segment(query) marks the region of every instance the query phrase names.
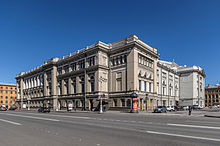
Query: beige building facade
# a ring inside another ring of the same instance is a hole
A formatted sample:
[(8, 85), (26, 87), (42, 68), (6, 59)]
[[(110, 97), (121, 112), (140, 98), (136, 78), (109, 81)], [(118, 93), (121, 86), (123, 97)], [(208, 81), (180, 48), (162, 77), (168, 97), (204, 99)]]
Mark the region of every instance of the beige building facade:
[[(157, 49), (153, 48), (142, 41), (136, 35), (131, 35), (124, 39), (113, 43), (106, 44), (100, 41), (91, 46), (85, 48), (62, 58), (53, 58), (47, 61), (45, 61), (43, 65), (25, 73), (23, 72), (17, 75), (18, 103), (22, 109), (24, 107), (36, 108), (43, 106), (48, 106), (53, 107), (54, 110), (65, 108), (70, 104), (77, 109), (78, 108), (86, 110), (90, 110), (98, 106), (100, 97), (104, 94), (104, 98), (108, 104), (107, 103), (107, 108), (121, 107), (126, 107), (130, 108), (132, 102), (130, 95), (134, 92), (138, 94), (138, 106), (140, 110), (152, 109), (155, 103), (157, 96), (157, 61), (159, 57), (157, 53)], [(146, 94), (149, 94), (148, 102), (144, 102)]]
[[(205, 75), (203, 69), (197, 66), (179, 66), (174, 62), (170, 62), (159, 60), (159, 56), (156, 49), (146, 44), (135, 35), (131, 35), (119, 41), (107, 44), (99, 41), (92, 45), (69, 55), (61, 58), (53, 58), (44, 62), (44, 64), (32, 70), (18, 74), (16, 78), (17, 82), (17, 98), (18, 98), (17, 102), (20, 108), (38, 108), (41, 106), (47, 106), (51, 107), (55, 110), (65, 109), (69, 107), (76, 109), (87, 110), (92, 110), (98, 108), (100, 103), (99, 100), (102, 97), (107, 108), (111, 110), (124, 108), (130, 110), (132, 103), (131, 93), (136, 93), (138, 96), (138, 109), (143, 111), (146, 110), (152, 110), (156, 107), (161, 105), (165, 106), (184, 105), (193, 105), (197, 104), (203, 106), (204, 102), (204, 83)], [(192, 76), (194, 78), (188, 78)]]

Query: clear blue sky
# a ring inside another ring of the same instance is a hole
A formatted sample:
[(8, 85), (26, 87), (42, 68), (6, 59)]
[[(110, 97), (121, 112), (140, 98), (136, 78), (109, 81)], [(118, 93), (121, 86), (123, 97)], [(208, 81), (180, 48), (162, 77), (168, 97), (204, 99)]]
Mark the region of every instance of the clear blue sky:
[(145, 0), (141, 1), (137, 0), (123, 0), (125, 1), (115, 0), (104, 1), (90, 0), (86, 1), (78, 0), (0, 0), (0, 58), (1, 62), (0, 75), (0, 82), (11, 83), (15, 83), (15, 77), (18, 73), (32, 69), (40, 65), (45, 61), (53, 57), (62, 57), (92, 44), (99, 40), (107, 43), (116, 41), (126, 37), (131, 34), (135, 34), (141, 39), (153, 47), (157, 48), (162, 60), (172, 61), (173, 59), (180, 65), (198, 65), (205, 69), (206, 76), (206, 84), (215, 84), (220, 81), (220, 67), (219, 63), (220, 49), (220, 0), (153, 0), (149, 1)]

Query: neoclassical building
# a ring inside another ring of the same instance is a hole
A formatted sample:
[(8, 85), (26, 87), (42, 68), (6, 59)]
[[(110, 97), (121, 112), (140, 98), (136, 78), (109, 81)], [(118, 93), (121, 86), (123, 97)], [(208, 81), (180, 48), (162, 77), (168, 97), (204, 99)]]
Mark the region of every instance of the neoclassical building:
[(208, 107), (218, 105), (219, 107), (220, 103), (219, 101), (220, 99), (220, 85), (218, 84), (217, 84), (213, 86), (208, 85), (205, 89), (205, 106)]
[[(17, 102), (21, 108), (25, 105), (31, 108), (37, 108), (41, 106), (49, 106), (56, 110), (64, 108), (71, 104), (76, 109), (91, 110), (99, 106), (100, 97), (103, 97), (108, 109), (120, 107), (121, 108), (130, 108), (132, 103), (131, 94), (135, 92), (138, 96), (138, 110), (151, 110), (157, 106), (162, 105), (166, 106), (184, 104), (199, 104), (204, 99), (203, 92), (204, 81), (205, 75), (203, 70), (199, 67), (194, 66), (190, 67), (180, 66), (173, 62), (161, 61), (157, 52), (157, 49), (150, 46), (143, 42), (135, 35), (131, 35), (119, 41), (107, 44), (99, 41), (92, 45), (69, 55), (61, 58), (53, 58), (44, 62), (44, 64), (32, 70), (18, 74), (16, 78), (17, 82)], [(185, 82), (190, 74), (193, 74), (192, 82)], [(198, 90), (196, 85), (197, 81), (194, 76), (201, 80), (201, 82)], [(194, 90), (198, 91), (198, 96), (199, 100), (198, 101)], [(187, 88), (192, 86), (192, 91)], [(193, 102), (188, 102), (191, 98)]]
[[(76, 108), (91, 109), (98, 106), (100, 97), (103, 94), (108, 103), (108, 107), (131, 107), (131, 101), (130, 94), (134, 92), (139, 95), (138, 99), (139, 103), (138, 107), (142, 110), (149, 108), (152, 108), (153, 101), (156, 101), (157, 95), (157, 62), (158, 58), (157, 49), (153, 48), (142, 41), (136, 35), (131, 35), (124, 39), (119, 41), (107, 44), (99, 41), (92, 45), (62, 58), (53, 58), (44, 62), (44, 64), (34, 69), (27, 72), (22, 72), (17, 75), (18, 103), (22, 109), (22, 104), (28, 104), (32, 109), (41, 106), (49, 106), (56, 110), (60, 109), (67, 106), (70, 102)], [(144, 102), (146, 94), (149, 95), (147, 106)]]
[(157, 68), (157, 87), (158, 101), (157, 105), (170, 106), (179, 105), (179, 88), (180, 85), (179, 78), (180, 80), (179, 75), (181, 75), (177, 72), (177, 68), (180, 67), (174, 62), (170, 62), (159, 60), (158, 59)]

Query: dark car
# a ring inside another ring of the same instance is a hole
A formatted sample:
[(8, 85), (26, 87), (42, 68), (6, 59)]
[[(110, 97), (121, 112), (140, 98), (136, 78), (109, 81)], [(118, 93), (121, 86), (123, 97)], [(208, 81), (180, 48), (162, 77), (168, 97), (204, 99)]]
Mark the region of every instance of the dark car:
[(164, 113), (162, 112), (166, 113), (167, 111), (166, 106), (158, 106), (155, 110), (154, 108), (154, 113)]
[(38, 110), (38, 112), (45, 113), (47, 112), (48, 114), (50, 111), (50, 109), (46, 107), (40, 107)]
[(193, 110), (197, 110), (201, 108), (197, 105), (193, 105), (192, 108)]
[(17, 106), (12, 106), (8, 109), (11, 110), (16, 110), (17, 108)]

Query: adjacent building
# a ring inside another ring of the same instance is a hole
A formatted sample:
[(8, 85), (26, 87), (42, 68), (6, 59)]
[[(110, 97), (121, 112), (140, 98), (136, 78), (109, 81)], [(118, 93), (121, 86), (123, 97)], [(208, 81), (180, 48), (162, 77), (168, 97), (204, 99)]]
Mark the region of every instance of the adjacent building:
[(180, 75), (180, 105), (186, 106), (187, 105), (199, 105), (200, 107), (204, 107), (205, 105), (204, 101), (205, 97), (205, 78), (206, 76), (203, 69), (201, 67), (197, 66), (187, 66), (189, 67), (184, 66), (178, 68), (177, 71)]
[(16, 101), (16, 97), (17, 93), (16, 84), (10, 84), (4, 83), (0, 83), (0, 106), (4, 105), (8, 108), (10, 108), (10, 106), (14, 105)]
[(220, 105), (219, 101), (220, 99), (220, 85), (218, 84), (213, 86), (208, 85), (205, 89), (205, 99), (204, 103), (205, 101), (205, 106), (207, 107), (211, 106)]
[(184, 98), (188, 98), (188, 96), (181, 96), (181, 75), (185, 73), (182, 68), (173, 62), (168, 62), (159, 60), (159, 56), (156, 49), (146, 44), (135, 35), (131, 35), (119, 41), (107, 44), (99, 41), (94, 44), (62, 58), (53, 58), (44, 62), (44, 64), (34, 69), (27, 72), (23, 72), (17, 75), (18, 105), (22, 108), (27, 106), (33, 108), (37, 108), (41, 106), (49, 106), (56, 110), (68, 107), (70, 105), (76, 109), (79, 108), (83, 110), (91, 110), (98, 106), (100, 97), (104, 99), (107, 104), (107, 108), (124, 107), (130, 108), (132, 103), (131, 94), (134, 93), (138, 94), (138, 106), (139, 110), (151, 110), (155, 107), (161, 105), (178, 105), (180, 101), (185, 101)]

